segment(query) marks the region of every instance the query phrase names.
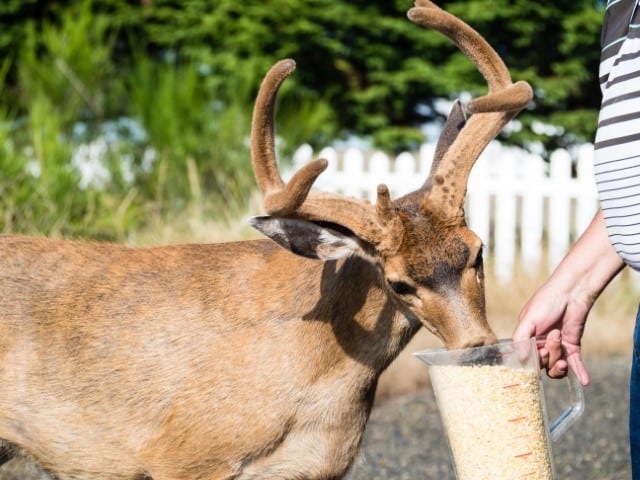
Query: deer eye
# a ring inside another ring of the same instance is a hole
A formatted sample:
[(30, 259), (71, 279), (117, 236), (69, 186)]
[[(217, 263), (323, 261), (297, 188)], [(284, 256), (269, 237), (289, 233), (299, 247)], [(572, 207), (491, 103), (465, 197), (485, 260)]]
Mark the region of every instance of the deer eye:
[(416, 289), (412, 286), (405, 282), (399, 281), (389, 281), (388, 283), (390, 287), (393, 291), (399, 295), (403, 295), (414, 294), (416, 293)]
[(478, 253), (478, 255), (476, 256), (476, 260), (477, 261), (473, 262), (473, 268), (478, 268), (482, 267), (482, 251), (481, 249)]
[(473, 267), (476, 271), (476, 280), (477, 280), (479, 284), (484, 278), (483, 266), (483, 262), (482, 249), (480, 249), (478, 253), (474, 262)]
[(478, 253), (474, 261), (473, 268), (477, 269), (481, 269), (483, 265), (483, 253), (482, 255), (483, 249), (481, 248), (478, 252)]

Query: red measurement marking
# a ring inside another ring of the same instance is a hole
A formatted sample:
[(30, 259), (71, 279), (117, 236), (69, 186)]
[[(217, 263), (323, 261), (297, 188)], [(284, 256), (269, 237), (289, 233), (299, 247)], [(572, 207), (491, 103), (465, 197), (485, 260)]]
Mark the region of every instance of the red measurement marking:
[(501, 388), (507, 389), (514, 388), (514, 387), (518, 387), (522, 384), (509, 384), (511, 385), (506, 385)]
[(508, 419), (508, 422), (518, 422), (526, 419), (525, 415), (520, 417), (517, 417), (512, 419)]
[(520, 455), (515, 455), (515, 458), (524, 458), (532, 454), (532, 452), (526, 452), (528, 453), (518, 454)]

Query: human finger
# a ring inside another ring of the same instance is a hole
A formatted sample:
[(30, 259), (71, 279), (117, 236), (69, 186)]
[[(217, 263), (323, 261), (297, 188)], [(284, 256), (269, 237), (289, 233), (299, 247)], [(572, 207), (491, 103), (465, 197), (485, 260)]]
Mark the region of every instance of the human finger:
[(561, 358), (557, 360), (554, 364), (547, 369), (547, 373), (549, 377), (554, 378), (562, 378), (566, 376), (568, 369), (568, 365), (566, 360)]
[(579, 353), (577, 353), (568, 357), (568, 362), (571, 369), (575, 374), (578, 379), (583, 386), (588, 386), (590, 382), (590, 377), (586, 368), (583, 362)]
[(539, 358), (540, 368), (548, 369), (549, 365), (549, 353), (545, 346), (543, 346), (539, 348), (538, 353)]
[(545, 339), (545, 348), (548, 352), (548, 359), (547, 368), (553, 368), (556, 363), (562, 357), (563, 353), (562, 343), (561, 338), (561, 334), (560, 330), (554, 329), (549, 332)]

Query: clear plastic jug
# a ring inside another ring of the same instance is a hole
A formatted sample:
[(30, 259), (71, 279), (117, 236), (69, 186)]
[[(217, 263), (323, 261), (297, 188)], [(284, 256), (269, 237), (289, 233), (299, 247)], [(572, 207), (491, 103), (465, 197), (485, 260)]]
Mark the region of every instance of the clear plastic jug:
[(436, 349), (413, 354), (429, 365), (432, 385), (447, 438), (456, 476), (460, 480), (512, 480), (516, 479), (553, 480), (554, 472), (551, 443), (559, 438), (584, 411), (584, 398), (582, 386), (571, 372), (566, 380), (568, 387), (567, 407), (555, 421), (548, 423), (542, 386), (535, 338), (521, 342), (502, 340), (498, 344), (461, 350)]

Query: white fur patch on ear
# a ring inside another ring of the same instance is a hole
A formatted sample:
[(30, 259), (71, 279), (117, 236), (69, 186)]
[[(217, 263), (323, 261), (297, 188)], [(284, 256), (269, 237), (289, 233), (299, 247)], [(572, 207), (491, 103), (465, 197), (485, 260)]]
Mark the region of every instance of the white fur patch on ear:
[(334, 260), (352, 255), (364, 255), (359, 239), (354, 234), (342, 232), (329, 226), (321, 225), (305, 220), (262, 216), (249, 219), (250, 225), (292, 253), (308, 258), (324, 260)]
[(320, 236), (320, 241), (317, 247), (318, 256), (324, 260), (333, 260), (352, 255), (360, 251), (361, 249), (356, 237), (351, 237), (341, 234), (335, 234), (338, 232), (328, 229), (322, 229)]

